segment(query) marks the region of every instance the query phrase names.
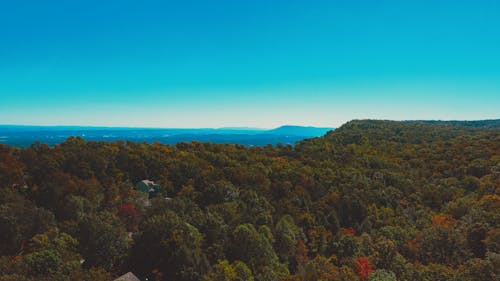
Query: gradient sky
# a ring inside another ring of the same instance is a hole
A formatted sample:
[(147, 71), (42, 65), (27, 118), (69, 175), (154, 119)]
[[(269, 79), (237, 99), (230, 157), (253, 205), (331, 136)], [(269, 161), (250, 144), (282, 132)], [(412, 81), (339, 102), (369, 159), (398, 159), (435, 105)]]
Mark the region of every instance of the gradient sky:
[(46, 1), (0, 0), (0, 124), (83, 125), (167, 127), (207, 127), (248, 126), (269, 128), (284, 124), (337, 126), (351, 119), (369, 118), (384, 119), (477, 119), (500, 118), (500, 0), (433, 0), (273, 1), (269, 0), (231, 1), (102, 1), (86, 0)]

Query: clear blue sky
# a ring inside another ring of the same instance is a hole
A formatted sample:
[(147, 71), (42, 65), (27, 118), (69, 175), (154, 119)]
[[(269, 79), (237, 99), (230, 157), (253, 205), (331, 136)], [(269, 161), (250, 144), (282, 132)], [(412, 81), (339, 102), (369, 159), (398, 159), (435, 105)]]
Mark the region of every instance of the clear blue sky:
[(102, 1), (86, 0), (44, 1), (2, 0), (0, 6), (0, 124), (83, 125), (169, 127), (214, 127), (237, 126), (272, 127), (284, 124), (336, 126), (355, 118), (400, 119), (475, 119), (500, 118), (500, 0), (431, 0), (275, 1), (266, 0), (232, 1)]

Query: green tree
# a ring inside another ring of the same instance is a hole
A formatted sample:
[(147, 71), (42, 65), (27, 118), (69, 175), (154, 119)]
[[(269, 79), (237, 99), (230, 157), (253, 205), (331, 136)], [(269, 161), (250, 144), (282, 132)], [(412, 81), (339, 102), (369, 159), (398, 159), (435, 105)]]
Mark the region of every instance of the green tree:
[(203, 278), (204, 281), (253, 281), (254, 279), (251, 270), (247, 267), (245, 263), (240, 261), (237, 261), (231, 264), (226, 260), (222, 260), (213, 266), (213, 271), (205, 275)]
[(80, 242), (79, 248), (85, 260), (84, 266), (89, 267), (93, 267), (100, 266), (109, 271), (118, 270), (126, 260), (128, 253), (129, 247), (126, 230), (124, 226), (116, 216), (107, 212), (100, 212), (102, 213), (86, 215), (81, 218), (78, 223), (78, 229), (75, 235)]
[(24, 244), (33, 236), (46, 231), (51, 227), (55, 225), (55, 220), (54, 216), (50, 211), (37, 207), (31, 202), (22, 197), (22, 195), (16, 192), (6, 190), (0, 194), (0, 255), (13, 254), (22, 250)]
[(299, 228), (296, 226), (292, 217), (287, 214), (280, 219), (276, 225), (275, 229), (276, 237), (275, 245), (276, 251), (279, 257), (281, 262), (288, 264), (293, 261), (296, 252), (296, 248), (299, 232)]
[(370, 274), (369, 281), (397, 281), (396, 275), (393, 272), (384, 270), (382, 269), (378, 269), (376, 270), (375, 270)]
[(163, 280), (171, 280), (190, 281), (199, 280), (206, 273), (208, 266), (207, 259), (201, 248), (203, 239), (201, 233), (193, 226), (185, 222), (177, 215), (171, 211), (165, 211), (164, 213), (153, 216), (147, 219), (141, 227), (141, 232), (135, 241), (132, 257), (130, 263), (140, 275), (152, 277), (154, 271), (160, 272)]
[(78, 253), (76, 248), (78, 244), (78, 241), (69, 235), (60, 231), (56, 228), (52, 228), (45, 233), (36, 235), (30, 240), (25, 259), (29, 269), (29, 274), (33, 276), (42, 278), (46, 277), (55, 280), (61, 280), (71, 272), (79, 268), (81, 257)]

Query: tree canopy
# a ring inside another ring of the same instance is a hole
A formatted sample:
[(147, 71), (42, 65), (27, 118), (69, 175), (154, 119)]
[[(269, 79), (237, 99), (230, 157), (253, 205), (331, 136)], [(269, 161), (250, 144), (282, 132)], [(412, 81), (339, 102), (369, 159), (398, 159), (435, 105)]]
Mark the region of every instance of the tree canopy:
[[(500, 274), (500, 122), (409, 122), (354, 120), (322, 137), (304, 140), (296, 144), (259, 147), (193, 142), (170, 145), (123, 142), (93, 142), (75, 136), (54, 147), (38, 143), (22, 149), (0, 145), (0, 280), (110, 280), (129, 271), (149, 280), (235, 280), (324, 280), (454, 280), (495, 280)], [(133, 186), (146, 178), (161, 185), (161, 191), (151, 198)]]

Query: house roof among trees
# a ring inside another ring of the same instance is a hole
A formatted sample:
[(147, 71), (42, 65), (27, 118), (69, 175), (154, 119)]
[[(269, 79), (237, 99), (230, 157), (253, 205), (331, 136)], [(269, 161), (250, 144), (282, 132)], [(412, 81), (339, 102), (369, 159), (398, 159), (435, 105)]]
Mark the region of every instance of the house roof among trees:
[(127, 273), (121, 276), (114, 280), (115, 281), (140, 281), (140, 279), (131, 272), (127, 272)]

